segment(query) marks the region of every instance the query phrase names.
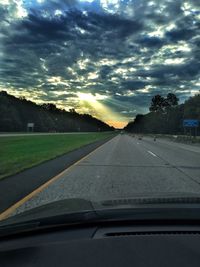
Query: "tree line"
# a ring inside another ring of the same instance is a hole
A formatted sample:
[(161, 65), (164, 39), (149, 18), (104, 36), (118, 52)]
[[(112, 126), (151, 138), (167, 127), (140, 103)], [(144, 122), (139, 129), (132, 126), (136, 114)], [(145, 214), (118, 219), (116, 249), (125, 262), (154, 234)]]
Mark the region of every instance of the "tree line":
[(149, 109), (150, 112), (146, 114), (138, 114), (133, 121), (129, 122), (127, 126), (124, 129), (129, 132), (140, 133), (166, 134), (187, 134), (191, 133), (200, 135), (200, 131), (199, 127), (195, 130), (196, 129), (184, 128), (183, 125), (183, 119), (196, 119), (200, 121), (200, 94), (194, 95), (196, 96), (191, 97), (182, 104), (178, 104), (179, 100), (175, 94), (170, 93), (165, 97), (160, 95), (156, 95), (152, 98)]
[(95, 131), (109, 131), (114, 130), (114, 128), (88, 114), (79, 114), (73, 108), (69, 111), (62, 109), (57, 108), (55, 104), (49, 103), (39, 105), (22, 97), (23, 98), (17, 98), (14, 96), (9, 94), (5, 91), (0, 91), (0, 132), (20, 132), (27, 131), (27, 123), (34, 123), (34, 131), (39, 132), (67, 132), (86, 131), (90, 132)]

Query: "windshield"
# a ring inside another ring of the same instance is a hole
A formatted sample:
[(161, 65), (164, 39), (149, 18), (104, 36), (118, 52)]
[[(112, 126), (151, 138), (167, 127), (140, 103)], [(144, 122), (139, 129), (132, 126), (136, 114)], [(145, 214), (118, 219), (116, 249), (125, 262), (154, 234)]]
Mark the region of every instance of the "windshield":
[(137, 203), (171, 202), (176, 200), (180, 203), (187, 203), (188, 198), (198, 201), (200, 194), (200, 69), (200, 3), (196, 0), (126, 0), (0, 0), (0, 220), (52, 203), (58, 208), (57, 201), (64, 200), (84, 200), (95, 202), (129, 199), (137, 199)]

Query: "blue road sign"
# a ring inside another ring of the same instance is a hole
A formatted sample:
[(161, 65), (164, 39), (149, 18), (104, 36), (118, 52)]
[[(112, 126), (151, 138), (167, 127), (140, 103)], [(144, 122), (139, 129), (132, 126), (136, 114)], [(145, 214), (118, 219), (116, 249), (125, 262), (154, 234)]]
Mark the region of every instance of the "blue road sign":
[(199, 125), (199, 121), (195, 119), (186, 119), (184, 120), (183, 121), (183, 127), (198, 127)]

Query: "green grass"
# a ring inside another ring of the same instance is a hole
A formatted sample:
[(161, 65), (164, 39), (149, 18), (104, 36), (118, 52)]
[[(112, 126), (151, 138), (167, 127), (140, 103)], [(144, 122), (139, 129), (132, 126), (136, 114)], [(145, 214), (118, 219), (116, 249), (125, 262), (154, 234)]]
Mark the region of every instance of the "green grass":
[(104, 139), (114, 134), (112, 133), (88, 133), (86, 134), (70, 134), (38, 136), (27, 136), (5, 137), (0, 137), (0, 178), (2, 178), (14, 174), (31, 167), (40, 164), (40, 163), (56, 157), (93, 142)]

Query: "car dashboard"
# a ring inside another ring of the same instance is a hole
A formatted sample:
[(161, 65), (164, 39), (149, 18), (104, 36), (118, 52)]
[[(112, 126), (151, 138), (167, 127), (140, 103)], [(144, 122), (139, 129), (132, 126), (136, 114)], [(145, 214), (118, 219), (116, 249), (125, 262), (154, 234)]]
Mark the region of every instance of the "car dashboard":
[(126, 224), (122, 223), (114, 224), (98, 224), (79, 226), (75, 225), (70, 227), (54, 228), (42, 231), (37, 231), (2, 238), (0, 242), (0, 266), (59, 266), (84, 266), (88, 267), (113, 266), (117, 267), (120, 266), (137, 266), (141, 267), (146, 266), (172, 266), (179, 266), (183, 267), (188, 266), (200, 266), (200, 228), (198, 224), (178, 223), (153, 223), (145, 224), (137, 222), (137, 224), (130, 222)]

